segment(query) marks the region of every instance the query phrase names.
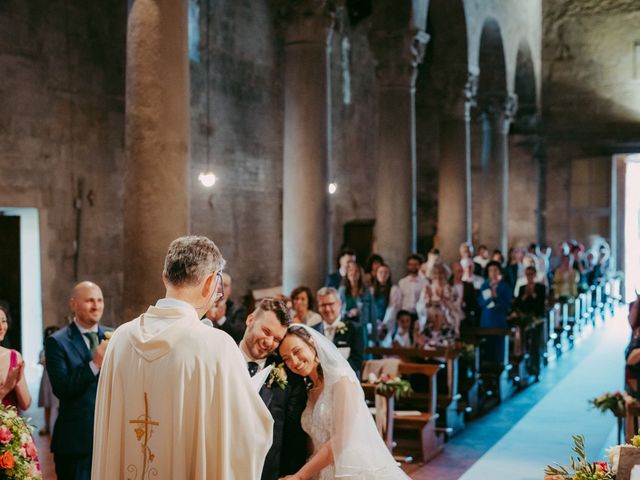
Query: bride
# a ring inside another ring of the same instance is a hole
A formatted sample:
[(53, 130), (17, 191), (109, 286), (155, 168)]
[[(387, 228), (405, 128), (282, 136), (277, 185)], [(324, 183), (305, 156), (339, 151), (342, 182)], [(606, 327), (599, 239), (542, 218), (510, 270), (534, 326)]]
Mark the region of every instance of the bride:
[(366, 404), (361, 386), (352, 368), (330, 341), (317, 331), (304, 325), (291, 325), (279, 348), (281, 356), (291, 371), (309, 380), (312, 385), (309, 391), (307, 405), (301, 417), (302, 426), (312, 439), (314, 454), (297, 473), (284, 477), (284, 480), (331, 480), (335, 478), (357, 480), (409, 480), (397, 465), (381, 438)]

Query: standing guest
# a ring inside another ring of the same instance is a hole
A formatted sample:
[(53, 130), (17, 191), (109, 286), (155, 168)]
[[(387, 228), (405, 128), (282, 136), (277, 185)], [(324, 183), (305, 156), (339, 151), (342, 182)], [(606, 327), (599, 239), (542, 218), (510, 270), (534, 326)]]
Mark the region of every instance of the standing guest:
[(477, 251), (477, 255), (472, 259), (475, 265), (474, 272), (477, 275), (481, 276), (485, 276), (486, 268), (487, 265), (490, 260), (490, 257), (488, 247), (485, 245), (480, 245)]
[(477, 293), (472, 283), (463, 280), (463, 268), (459, 262), (455, 262), (451, 264), (452, 271), (452, 275), (450, 283), (452, 290), (452, 300), (450, 304), (450, 308), (454, 323), (456, 334), (459, 334), (462, 327), (477, 327), (479, 322), (480, 310), (477, 301)]
[(49, 337), (45, 342), (45, 354), (46, 366), (54, 394), (59, 400), (59, 413), (52, 436), (51, 447), (54, 457), (56, 474), (59, 479), (85, 480), (91, 478), (91, 469), (93, 446), (94, 415), (98, 377), (101, 370), (107, 343), (103, 341), (108, 330), (99, 324), (104, 310), (104, 301), (102, 292), (99, 286), (89, 281), (82, 281), (74, 287), (69, 301), (74, 317), (71, 323)]
[[(0, 398), (3, 405), (14, 406), (20, 411), (27, 410), (31, 404), (31, 397), (24, 374), (24, 362), (19, 352), (0, 346)], [(0, 342), (4, 340), (9, 327), (9, 316), (8, 309), (0, 305)]]
[(436, 248), (432, 248), (427, 255), (427, 260), (421, 266), (420, 271), (420, 275), (424, 277), (429, 280), (433, 279), (432, 278), (432, 274), (433, 268), (436, 264), (441, 262), (440, 251)]
[(337, 289), (341, 286), (343, 278), (346, 276), (347, 271), (347, 267), (350, 262), (356, 262), (356, 255), (355, 251), (349, 248), (343, 248), (338, 255), (338, 271), (332, 273), (328, 275), (325, 281), (325, 286)]
[(305, 324), (312, 327), (320, 323), (322, 319), (319, 314), (314, 311), (315, 305), (313, 293), (307, 286), (301, 286), (294, 289), (291, 294), (291, 300), (293, 308), (291, 314), (293, 323), (298, 323)]
[(507, 264), (504, 269), (504, 280), (514, 289), (518, 280), (524, 273), (524, 269), (522, 262), (524, 255), (523, 249), (518, 247), (512, 247), (509, 251), (508, 255), (509, 259)]
[(395, 330), (396, 313), (401, 309), (401, 297), (399, 287), (392, 284), (391, 272), (388, 265), (384, 264), (377, 269), (371, 291), (375, 307), (375, 319), (379, 329), (378, 338), (382, 343), (390, 332)]
[(231, 336), (232, 338), (237, 331), (231, 324), (226, 315), (227, 309), (227, 303), (221, 299), (213, 304), (213, 306), (205, 313), (205, 317), (201, 320), (205, 324), (221, 330)]
[[(452, 300), (452, 292), (451, 287), (448, 282), (448, 269), (441, 263), (437, 263), (433, 269), (433, 278), (431, 282), (424, 287), (416, 306), (416, 311), (421, 328), (424, 329), (426, 325), (428, 316), (428, 309), (433, 306), (443, 306), (447, 316), (449, 313), (450, 303)], [(453, 323), (450, 318), (448, 323)]]
[[(39, 435), (49, 435), (52, 430), (57, 417), (59, 402), (58, 398), (54, 395), (49, 377), (46, 368), (46, 363), (44, 347), (40, 354), (40, 363), (43, 367), (39, 391), (38, 402), (38, 407), (44, 408), (44, 426), (39, 430)], [(56, 326), (50, 326), (44, 329), (43, 340), (46, 343), (46, 339), (60, 329)]]
[(234, 302), (231, 298), (232, 292), (232, 277), (227, 273), (222, 271), (222, 277), (224, 296), (220, 301), (225, 303), (225, 307), (219, 311), (224, 313), (223, 314), (219, 321), (222, 324), (228, 322), (226, 330), (238, 344), (241, 339), (242, 339), (244, 332), (247, 314), (246, 310), (242, 304), (238, 302)]
[(365, 283), (368, 287), (372, 286), (375, 279), (376, 273), (379, 267), (384, 264), (384, 259), (380, 255), (373, 253), (367, 260), (365, 267)]
[(579, 274), (573, 267), (573, 257), (570, 255), (564, 255), (559, 266), (555, 271), (553, 285), (554, 295), (560, 302), (565, 303), (571, 298), (575, 298), (578, 295), (577, 286)]
[[(507, 321), (512, 299), (512, 290), (508, 284), (503, 280), (501, 267), (499, 263), (491, 261), (487, 264), (487, 279), (480, 290), (479, 303), (482, 309), (480, 320), (480, 328), (507, 328)], [(487, 337), (488, 357), (500, 361), (504, 356), (504, 344), (501, 337)]]
[(401, 304), (401, 309), (406, 310), (413, 314), (416, 314), (416, 305), (424, 288), (428, 281), (423, 277), (418, 274), (423, 261), (422, 257), (417, 254), (411, 254), (407, 260), (407, 275), (398, 281), (398, 285), (400, 292)]
[(495, 249), (492, 254), (491, 259), (492, 260), (498, 262), (501, 266), (502, 268), (505, 264), (505, 260), (501, 250), (497, 249)]
[(375, 307), (371, 293), (364, 283), (364, 273), (361, 267), (354, 262), (350, 262), (347, 268), (347, 275), (343, 280), (343, 284), (339, 290), (340, 297), (343, 305), (343, 314), (348, 319), (361, 325), (363, 335), (364, 345), (369, 347), (369, 340), (373, 341), (377, 341), (377, 326), (375, 322)]
[(351, 366), (358, 378), (364, 354), (364, 345), (363, 341), (362, 328), (359, 323), (353, 322), (346, 318), (341, 321), (342, 304), (339, 293), (336, 289), (329, 287), (324, 287), (319, 290), (317, 294), (317, 299), (319, 311), (323, 321), (313, 328), (325, 336), (335, 345)]
[(468, 282), (472, 284), (476, 290), (479, 290), (484, 282), (484, 278), (482, 276), (475, 273), (475, 264), (472, 260), (467, 258), (463, 258), (460, 262), (461, 266), (463, 269), (463, 281)]
[(473, 260), (473, 247), (470, 243), (464, 242), (460, 244), (459, 248), (460, 260), (467, 259)]
[(272, 443), (273, 419), (250, 379), (245, 360), (234, 341), (221, 331), (204, 325), (200, 319), (213, 303), (223, 297), (221, 272), (225, 262), (214, 242), (205, 237), (189, 236), (176, 239), (170, 245), (165, 259), (162, 280), (166, 289), (166, 295), (139, 317), (120, 326), (110, 339), (99, 381), (96, 408), (93, 480), (136, 478), (188, 479), (193, 480), (260, 479), (266, 455)]
[(266, 369), (270, 369), (260, 388), (259, 394), (274, 419), (273, 441), (265, 460), (261, 480), (276, 480), (285, 475), (294, 473), (304, 465), (307, 455), (306, 448), (308, 439), (301, 426), (301, 415), (306, 405), (306, 388), (302, 378), (285, 369), (279, 356), (276, 351), (287, 331), (290, 319), (285, 302), (267, 297), (259, 302), (255, 311), (246, 318), (247, 327), (242, 340), (239, 345), (247, 369), (252, 377)]
[(522, 314), (531, 315), (535, 317), (543, 317), (545, 314), (546, 290), (544, 285), (536, 282), (536, 277), (537, 273), (535, 267), (530, 266), (525, 269), (525, 275), (527, 279), (526, 285), (521, 286), (519, 290), (518, 295), (514, 303), (514, 309)]

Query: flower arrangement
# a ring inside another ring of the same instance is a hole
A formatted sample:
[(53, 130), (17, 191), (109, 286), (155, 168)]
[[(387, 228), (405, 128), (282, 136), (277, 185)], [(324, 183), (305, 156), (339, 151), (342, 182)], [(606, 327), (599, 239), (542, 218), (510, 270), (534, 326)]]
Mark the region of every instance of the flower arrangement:
[(412, 392), (412, 388), (410, 382), (399, 377), (392, 376), (387, 374), (382, 374), (379, 378), (373, 373), (371, 373), (368, 378), (369, 383), (376, 384), (376, 393), (383, 395), (389, 395), (393, 394), (397, 398), (406, 397)]
[(574, 435), (573, 438), (574, 445), (572, 450), (576, 453), (577, 458), (570, 456), (570, 463), (568, 467), (557, 464), (548, 466), (545, 470), (545, 475), (544, 480), (616, 480), (616, 475), (614, 469), (610, 468), (609, 463), (605, 462), (589, 462), (586, 457), (585, 440), (584, 436), (580, 435)]
[(594, 408), (596, 408), (602, 412), (611, 411), (616, 416), (621, 417), (625, 415), (625, 403), (623, 395), (620, 391), (617, 391), (612, 393), (605, 393), (594, 399), (589, 400), (589, 404)]
[(23, 418), (19, 416), (16, 407), (0, 405), (0, 479), (38, 480), (42, 478), (38, 462), (37, 451), (31, 434), (32, 429)]
[(270, 389), (275, 382), (283, 391), (288, 384), (288, 379), (286, 371), (283, 363), (281, 363), (273, 366), (266, 384)]

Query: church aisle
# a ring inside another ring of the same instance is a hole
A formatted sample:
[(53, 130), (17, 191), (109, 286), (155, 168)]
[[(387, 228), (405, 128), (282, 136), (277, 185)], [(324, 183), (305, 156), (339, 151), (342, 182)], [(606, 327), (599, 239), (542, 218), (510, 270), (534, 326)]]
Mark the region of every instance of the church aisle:
[(470, 423), (462, 433), (446, 444), (444, 452), (430, 463), (419, 468), (408, 465), (406, 469), (414, 480), (432, 479), (443, 480), (482, 480), (498, 476), (504, 480), (538, 480), (542, 478), (544, 467), (553, 462), (566, 463), (572, 446), (571, 434), (582, 434), (586, 436), (589, 457), (595, 460), (601, 459), (605, 449), (615, 442), (615, 421), (613, 416), (590, 409), (586, 401), (605, 392), (619, 390), (623, 385), (623, 357), (630, 333), (627, 321), (627, 307), (620, 307), (604, 324), (599, 323), (595, 330), (589, 331), (572, 350), (546, 368), (540, 382), (523, 391), (487, 415)]

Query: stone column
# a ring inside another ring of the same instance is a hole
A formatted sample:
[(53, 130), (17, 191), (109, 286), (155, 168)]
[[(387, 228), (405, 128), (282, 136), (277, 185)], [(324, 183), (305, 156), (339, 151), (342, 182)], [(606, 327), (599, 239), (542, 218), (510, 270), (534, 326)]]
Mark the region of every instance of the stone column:
[(509, 246), (508, 212), (509, 206), (509, 129), (517, 109), (517, 96), (509, 93), (505, 98), (501, 109), (495, 117), (498, 123), (497, 130), (500, 136), (500, 155), (501, 177), (501, 199), (500, 222), (500, 248), (505, 256), (507, 255)]
[(415, 117), (415, 82), (417, 74), (417, 67), (422, 60), (429, 37), (425, 32), (428, 2), (424, 0), (377, 0), (374, 4), (374, 9), (369, 39), (376, 62), (378, 120), (376, 142), (376, 221), (375, 232), (377, 252), (385, 258), (396, 278), (400, 278), (404, 272), (406, 256), (415, 250), (417, 233)]
[(334, 16), (324, 1), (306, 0), (292, 3), (286, 13), (286, 35), (284, 85), (285, 101), (283, 177), (283, 290), (287, 295), (295, 287), (302, 285), (315, 289), (323, 282), (327, 264), (327, 187), (328, 149), (329, 141), (328, 48), (331, 35)]
[(536, 240), (539, 245), (543, 245), (547, 244), (546, 223), (547, 186), (547, 164), (546, 149), (541, 140), (535, 145), (533, 155), (534, 161), (537, 167), (538, 179), (537, 185), (538, 185), (536, 210), (537, 236)]
[(127, 31), (125, 148), (126, 152), (124, 232), (124, 316), (121, 321), (127, 321), (144, 311), (151, 302), (165, 295), (161, 275), (168, 245), (174, 238), (189, 233), (189, 129), (190, 119), (189, 96), (189, 73), (187, 39), (187, 3), (170, 0), (131, 0)]
[(477, 88), (477, 76), (470, 74), (464, 90), (460, 94), (464, 95), (464, 102), (453, 102), (452, 108), (457, 116), (451, 114), (440, 121), (440, 149), (438, 201), (438, 225), (437, 234), (439, 241), (438, 246), (444, 259), (450, 262), (458, 259), (458, 246), (463, 241), (472, 242), (472, 214), (471, 155), (471, 110), (475, 103), (475, 96)]

